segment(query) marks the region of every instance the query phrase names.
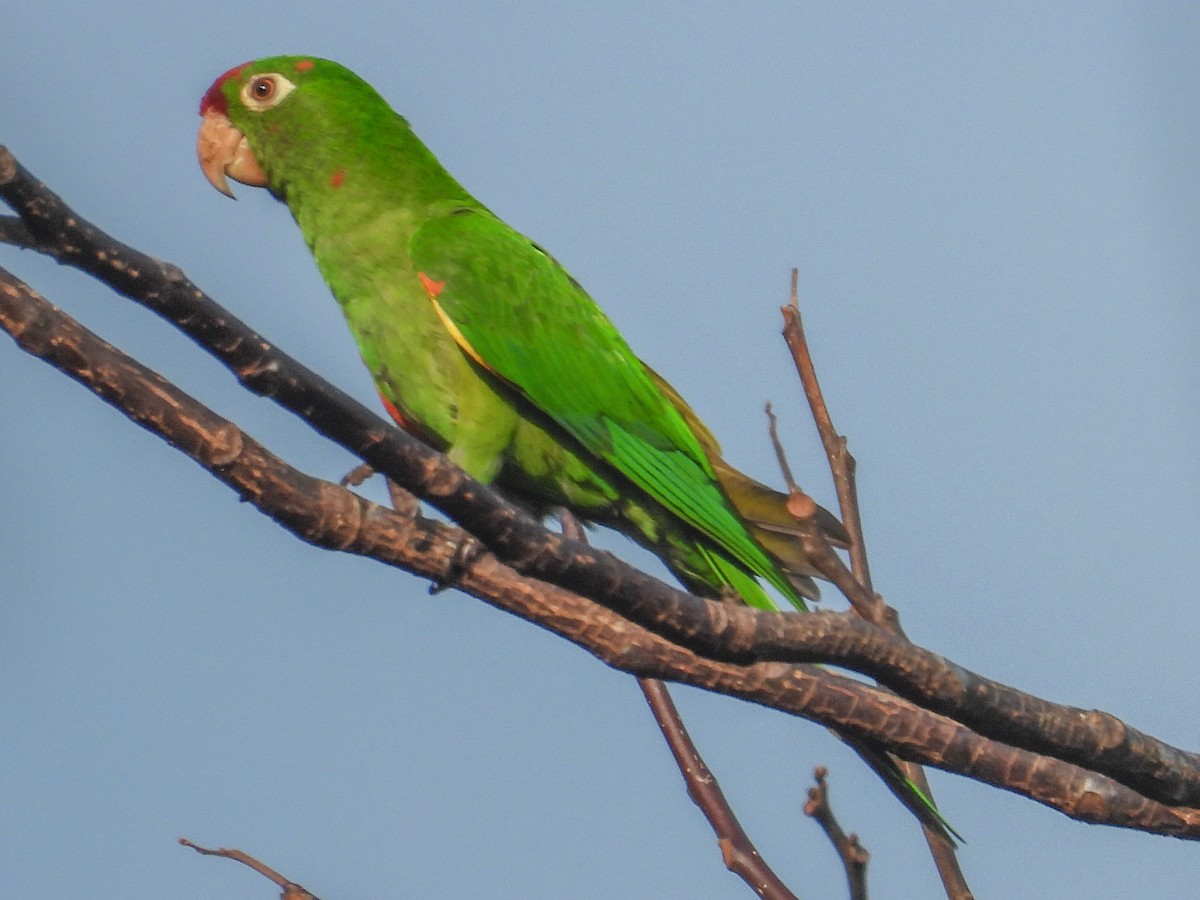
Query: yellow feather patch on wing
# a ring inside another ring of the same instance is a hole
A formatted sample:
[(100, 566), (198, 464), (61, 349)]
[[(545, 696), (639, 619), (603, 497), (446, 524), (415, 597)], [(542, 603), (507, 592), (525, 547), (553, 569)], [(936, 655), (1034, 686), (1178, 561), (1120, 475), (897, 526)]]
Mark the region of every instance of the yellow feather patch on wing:
[(458, 346), (481, 367), (491, 374), (500, 377), (485, 361), (472, 346), (434, 297), (429, 298), (443, 324)]
[(458, 327), (437, 301), (437, 297), (445, 287), (445, 281), (439, 281), (432, 278), (423, 271), (418, 271), (418, 277), (437, 314), (445, 327), (457, 345), (480, 366), (493, 375), (497, 375), (493, 368), (486, 363), (478, 352), (474, 349)]

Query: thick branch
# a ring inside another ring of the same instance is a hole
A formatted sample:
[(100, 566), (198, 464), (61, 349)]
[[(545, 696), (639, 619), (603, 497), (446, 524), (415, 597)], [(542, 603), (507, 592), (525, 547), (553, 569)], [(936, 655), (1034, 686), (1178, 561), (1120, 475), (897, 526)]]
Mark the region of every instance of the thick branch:
[[(1070, 761), (1118, 779), (1146, 795), (1169, 802), (1200, 805), (1200, 759), (1129, 728), (1112, 716), (1050, 704), (970, 673), (932, 653), (900, 642), (867, 625), (830, 614), (782, 615), (707, 602), (668, 587), (603, 552), (555, 536), (425, 446), (392, 427), (257, 336), (193, 286), (178, 270), (124, 246), (78, 218), (0, 148), (0, 194), (17, 209), (42, 250), (91, 274), (172, 321), (230, 367), (244, 383), (297, 413), (318, 430), (452, 516), (515, 568), (593, 599), (634, 622), (613, 621), (614, 629), (645, 627), (683, 646), (671, 648), (690, 662), (680, 669), (662, 641), (648, 657), (616, 653), (629, 671), (695, 683), (810, 717), (852, 735), (858, 733), (883, 741), (901, 757), (965, 773), (1046, 801), (1052, 799), (1042, 779), (1049, 761), (995, 748), (985, 760), (971, 734), (936, 716), (921, 734), (913, 733), (905, 704), (892, 698), (894, 720), (865, 724), (861, 717), (864, 686), (841, 679), (836, 690), (827, 689), (833, 676), (777, 663), (819, 661), (856, 669), (930, 709), (947, 714), (1000, 741)], [(1078, 807), (1076, 789), (1067, 789), (1060, 804), (1092, 821), (1107, 819), (1111, 791), (1074, 786), (1102, 800)], [(17, 308), (16, 332), (59, 327)], [(698, 674), (696, 653), (729, 662)], [(23, 287), (9, 276), (6, 298), (21, 299)], [(826, 688), (816, 702), (797, 702), (820, 684)], [(1190, 830), (1191, 823), (1151, 827), (1173, 833)], [(716, 672), (739, 675), (723, 682)], [(618, 666), (593, 645), (592, 651)]]
[[(463, 590), (580, 645), (611, 666), (642, 676), (672, 680), (741, 698), (813, 720), (846, 734), (879, 741), (903, 757), (956, 772), (1029, 797), (1078, 819), (1200, 840), (1200, 811), (1166, 806), (1149, 800), (1115, 782), (1067, 764), (998, 744), (878, 689), (815, 667), (767, 663), (737, 664), (705, 659), (575, 594), (519, 575), (487, 554), (462, 565), (455, 551), (465, 537), (459, 529), (415, 516), (402, 517), (337, 486), (294, 470), (235, 426), (83, 328), (0, 269), (0, 323), (27, 352), (44, 359), (183, 452), (257, 508), (306, 541), (323, 547), (367, 556), (436, 580), (451, 578)], [(787, 618), (829, 620), (817, 615)]]

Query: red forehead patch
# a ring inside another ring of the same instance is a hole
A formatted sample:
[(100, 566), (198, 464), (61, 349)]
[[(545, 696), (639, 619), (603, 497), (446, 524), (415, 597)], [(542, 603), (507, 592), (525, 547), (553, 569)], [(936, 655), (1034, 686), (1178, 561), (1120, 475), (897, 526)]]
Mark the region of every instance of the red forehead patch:
[(228, 104), (227, 100), (222, 92), (222, 88), (225, 82), (233, 78), (237, 78), (251, 63), (247, 62), (232, 68), (216, 79), (202, 98), (199, 111), (202, 116), (212, 112), (227, 114), (228, 110)]
[(301, 72), (311, 70), (315, 65), (314, 61), (307, 59), (301, 60), (295, 63), (294, 67), (296, 71)]

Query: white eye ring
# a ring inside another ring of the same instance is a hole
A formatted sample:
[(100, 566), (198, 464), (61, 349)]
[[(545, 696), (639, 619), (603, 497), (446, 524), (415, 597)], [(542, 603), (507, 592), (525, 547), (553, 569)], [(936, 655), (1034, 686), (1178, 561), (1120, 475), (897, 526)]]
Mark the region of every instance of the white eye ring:
[(295, 84), (280, 74), (271, 72), (252, 75), (241, 91), (241, 98), (247, 109), (260, 112), (275, 107), (287, 97), (295, 88)]

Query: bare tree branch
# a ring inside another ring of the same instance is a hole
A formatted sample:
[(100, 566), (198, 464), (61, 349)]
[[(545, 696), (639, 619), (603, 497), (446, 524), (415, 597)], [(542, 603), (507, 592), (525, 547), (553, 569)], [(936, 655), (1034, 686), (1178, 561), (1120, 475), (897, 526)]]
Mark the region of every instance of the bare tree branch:
[[(457, 563), (457, 549), (468, 536), (460, 529), (420, 517), (405, 518), (328, 482), (308, 476), (287, 465), (234, 425), (98, 338), (0, 268), (0, 327), (12, 334), (22, 348), (68, 374), (137, 423), (179, 449), (269, 517), (305, 541), (321, 547), (367, 556), (437, 581), (455, 574), (459, 589), (576, 643), (613, 667), (642, 676), (664, 678), (745, 699), (886, 745), (894, 753), (1027, 796), (1077, 819), (1200, 840), (1200, 811), (1158, 804), (1113, 781), (1077, 767), (990, 741), (952, 721), (870, 686), (820, 668), (772, 663), (735, 664), (703, 658), (576, 594), (519, 575), (487, 553), (476, 557), (464, 568)], [(846, 623), (827, 613), (788, 617)], [(743, 608), (713, 604), (734, 613)]]
[[(871, 582), (855, 482), (856, 461), (849, 452), (845, 438), (836, 431), (822, 393), (804, 331), (798, 303), (798, 270), (792, 269), (789, 304), (782, 309), (785, 321), (783, 333), (787, 344), (792, 353), (794, 363), (833, 474), (842, 520), (852, 539), (850, 550), (853, 571), (858, 581), (869, 590)], [(869, 621), (876, 621), (871, 615), (863, 615)]]
[(860, 844), (857, 835), (845, 833), (834, 815), (828, 796), (827, 770), (819, 765), (814, 771), (815, 784), (808, 792), (808, 798), (804, 806), (804, 814), (816, 820), (833, 845), (845, 869), (849, 890), (850, 900), (867, 900), (866, 867), (871, 854)]
[(795, 896), (767, 864), (744, 830), (724, 795), (719, 784), (694, 745), (663, 682), (656, 679), (639, 678), (638, 682), (684, 778), (689, 796), (702, 811), (716, 834), (726, 868), (735, 873), (761, 897), (773, 900), (796, 900)]
[(180, 844), (193, 850), (202, 855), (222, 857), (242, 863), (265, 877), (281, 888), (281, 900), (320, 900), (301, 885), (291, 881), (254, 857), (240, 850), (229, 848), (209, 849), (196, 844), (186, 838), (179, 838)]
[[(1196, 758), (1127, 727), (1114, 717), (1048, 703), (990, 681), (864, 623), (831, 613), (774, 614), (700, 600), (635, 571), (610, 555), (554, 535), (425, 447), (412, 440), (276, 351), (217, 306), (174, 269), (125, 247), (78, 219), (0, 149), (0, 193), (19, 211), (44, 252), (73, 263), (172, 319), (249, 383), (461, 523), (507, 562), (564, 590), (519, 576), (486, 553), (456, 572), (451, 560), (457, 529), (397, 516), (330, 484), (296, 472), (240, 431), (73, 323), (7, 273), (0, 275), (0, 319), (22, 346), (79, 380), (143, 426), (168, 440), (297, 535), (321, 546), (367, 555), (435, 579), (454, 577), (461, 588), (574, 641), (618, 669), (699, 686), (766, 705), (881, 743), (902, 758), (946, 769), (1035, 799), (1076, 818), (1195, 839), (1200, 836), (1200, 810), (1154, 802), (1197, 803), (1200, 781)], [(793, 663), (821, 662), (853, 668), (899, 692), (900, 698), (831, 672)], [(1112, 774), (1130, 788), (1094, 773)], [(956, 716), (969, 729), (937, 713)]]
[[(791, 351), (799, 377), (827, 456), (839, 500), (839, 507), (850, 541), (851, 574), (857, 588), (853, 593), (852, 607), (855, 613), (908, 643), (896, 614), (873, 589), (856, 486), (856, 460), (850, 452), (845, 437), (836, 431), (817, 377), (815, 367), (804, 331), (799, 305), (798, 270), (792, 269), (789, 304), (782, 309), (784, 320), (783, 335)], [(954, 845), (943, 832), (923, 824), (923, 832), (949, 900), (972, 900), (973, 896), (961, 868)], [(906, 777), (932, 800), (933, 796), (924, 770), (911, 761), (902, 761), (901, 765)], [(819, 570), (844, 580), (844, 568), (832, 553), (822, 551), (817, 566)], [(813, 544), (820, 535), (817, 529), (810, 527), (805, 537), (807, 544)]]
[(0, 243), (5, 243), (13, 246), (33, 249), (38, 247), (38, 242), (33, 236), (25, 224), (19, 217), (11, 216), (0, 216)]
[[(766, 900), (796, 900), (795, 896), (763, 858), (741, 825), (719, 784), (696, 747), (665, 684), (658, 679), (638, 677), (637, 682), (685, 783), (689, 796), (702, 813), (717, 836), (723, 862), (727, 869), (737, 875), (758, 895)], [(561, 513), (562, 533), (574, 540), (587, 543), (583, 527), (568, 509)]]

